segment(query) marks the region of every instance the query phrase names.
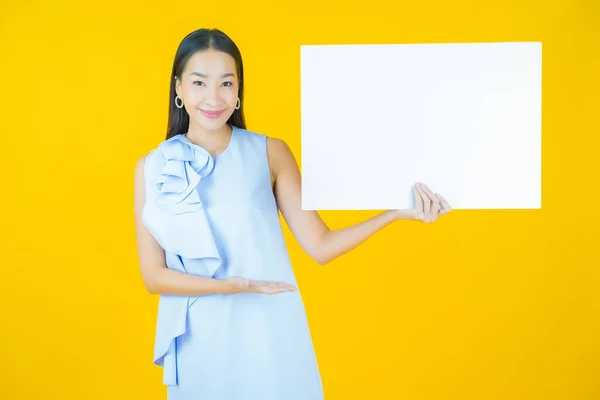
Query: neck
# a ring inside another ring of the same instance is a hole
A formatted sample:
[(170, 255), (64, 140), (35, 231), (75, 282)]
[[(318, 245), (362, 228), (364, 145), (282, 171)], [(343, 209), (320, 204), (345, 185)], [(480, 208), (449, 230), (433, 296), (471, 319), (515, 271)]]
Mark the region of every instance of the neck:
[(201, 127), (190, 125), (188, 131), (184, 136), (193, 143), (200, 146), (208, 151), (213, 156), (220, 153), (226, 149), (229, 143), (232, 131), (232, 129), (228, 124), (224, 124), (221, 128), (214, 130), (207, 130)]

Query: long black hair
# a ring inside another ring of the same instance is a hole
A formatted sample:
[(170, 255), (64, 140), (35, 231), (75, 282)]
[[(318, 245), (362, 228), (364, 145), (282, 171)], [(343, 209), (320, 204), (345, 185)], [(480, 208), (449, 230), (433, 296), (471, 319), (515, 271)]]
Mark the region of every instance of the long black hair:
[(212, 49), (225, 52), (234, 58), (236, 65), (239, 87), (238, 96), (240, 100), (240, 108), (234, 110), (227, 123), (242, 129), (246, 129), (244, 114), (244, 89), (243, 66), (241, 54), (235, 43), (224, 33), (217, 29), (211, 29), (201, 28), (187, 35), (181, 42), (177, 49), (173, 65), (170, 81), (170, 90), (168, 124), (166, 139), (181, 133), (186, 133), (189, 127), (189, 116), (184, 107), (178, 109), (175, 104), (175, 98), (177, 94), (175, 88), (175, 76), (181, 78), (186, 65), (189, 59), (196, 53), (203, 50)]

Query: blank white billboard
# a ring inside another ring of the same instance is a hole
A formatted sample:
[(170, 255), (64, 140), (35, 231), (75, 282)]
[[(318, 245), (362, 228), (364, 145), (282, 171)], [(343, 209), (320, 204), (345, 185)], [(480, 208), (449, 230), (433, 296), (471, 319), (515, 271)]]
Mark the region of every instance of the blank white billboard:
[(360, 210), (405, 209), (414, 207), (411, 189), (415, 181), (424, 182), (434, 191), (442, 194), (454, 209), (541, 209), (541, 42), (503, 42), (487, 43), (353, 45), (301, 45), (301, 112), (302, 208), (306, 210)]

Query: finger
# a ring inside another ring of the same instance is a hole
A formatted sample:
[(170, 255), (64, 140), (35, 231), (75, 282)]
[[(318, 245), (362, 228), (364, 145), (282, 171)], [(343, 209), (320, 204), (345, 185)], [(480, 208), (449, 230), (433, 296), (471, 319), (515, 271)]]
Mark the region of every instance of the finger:
[(262, 288), (269, 292), (274, 293), (284, 292), (297, 290), (298, 289), (294, 286), (282, 281), (262, 281)]
[(262, 290), (273, 286), (271, 281), (263, 280), (251, 280), (251, 285), (252, 287), (257, 289), (258, 290)]
[(284, 291), (293, 291), (297, 290), (296, 286), (289, 284), (285, 282), (279, 282), (278, 281), (279, 285), (278, 287), (282, 289)]
[(421, 183), (419, 183), (418, 187), (423, 203), (423, 210), (425, 218), (426, 221), (430, 219), (431, 215), (431, 201), (425, 192), (423, 188), (424, 185)]
[(277, 281), (265, 280), (260, 281), (265, 285), (270, 286), (272, 286), (280, 284), (282, 282)]
[(263, 289), (263, 293), (268, 294), (276, 294), (290, 292), (295, 290), (285, 286), (281, 286), (279, 287), (266, 287)]
[(421, 198), (420, 194), (418, 190), (418, 183), (416, 183), (413, 187), (413, 193), (415, 200), (415, 218), (419, 219), (423, 218), (424, 213), (423, 208), (423, 202)]
[(447, 213), (452, 210), (452, 208), (445, 198), (440, 194), (436, 192), (436, 196), (440, 198), (441, 202), (441, 210), (440, 215), (446, 214)]
[(289, 293), (290, 291), (291, 290), (287, 290), (277, 289), (279, 290), (275, 290), (268, 293), (266, 294), (272, 295), (285, 293)]
[(279, 288), (290, 288), (295, 287), (283, 281), (266, 281), (267, 283), (270, 287)]
[(423, 189), (424, 191), (432, 201), (431, 208), (431, 215), (434, 217), (438, 215), (438, 213), (440, 206), (440, 201), (438, 197), (425, 185), (423, 185)]

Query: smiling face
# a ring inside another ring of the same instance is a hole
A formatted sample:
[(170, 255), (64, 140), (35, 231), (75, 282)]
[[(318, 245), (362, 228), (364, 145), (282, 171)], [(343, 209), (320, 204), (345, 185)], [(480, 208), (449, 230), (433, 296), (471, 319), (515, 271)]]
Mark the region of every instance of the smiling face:
[[(215, 130), (221, 128), (229, 119), (235, 110), (237, 104), (239, 85), (234, 58), (227, 53), (211, 49), (207, 49), (193, 55), (188, 61), (181, 77), (175, 77), (176, 81), (175, 89), (178, 96), (183, 99), (184, 106), (190, 118), (190, 123), (198, 126), (207, 130)], [(181, 100), (177, 100), (180, 105)]]

